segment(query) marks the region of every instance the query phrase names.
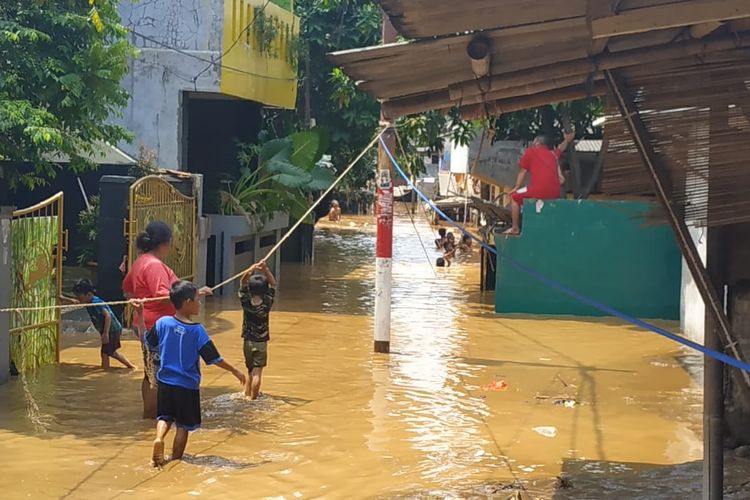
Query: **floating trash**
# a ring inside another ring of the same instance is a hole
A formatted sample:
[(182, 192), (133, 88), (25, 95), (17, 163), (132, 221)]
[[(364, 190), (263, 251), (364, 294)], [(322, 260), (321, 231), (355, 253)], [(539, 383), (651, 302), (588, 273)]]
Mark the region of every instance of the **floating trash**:
[(493, 391), (498, 392), (507, 390), (508, 386), (507, 382), (503, 380), (497, 380), (491, 383), (481, 386), (482, 390), (487, 391)]
[(575, 399), (563, 398), (558, 398), (553, 401), (553, 405), (559, 406), (563, 406), (567, 408), (575, 408), (579, 404)]
[(533, 431), (543, 436), (548, 438), (552, 438), (556, 437), (557, 433), (556, 427), (552, 426), (541, 426), (532, 428)]

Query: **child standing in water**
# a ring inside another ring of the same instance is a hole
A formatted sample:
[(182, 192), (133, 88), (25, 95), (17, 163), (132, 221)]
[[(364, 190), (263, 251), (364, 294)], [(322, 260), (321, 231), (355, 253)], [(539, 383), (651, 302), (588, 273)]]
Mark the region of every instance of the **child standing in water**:
[[(176, 460), (182, 459), (188, 439), (188, 433), (199, 428), (201, 424), (200, 389), (201, 378), (200, 363), (201, 357), (207, 365), (215, 365), (232, 373), (244, 386), (245, 378), (243, 373), (224, 361), (202, 325), (192, 321), (191, 317), (196, 315), (200, 312), (199, 290), (193, 283), (186, 281), (178, 281), (171, 285), (169, 297), (176, 310), (175, 315), (162, 317), (146, 335), (146, 341), (151, 348), (158, 348), (161, 362), (156, 375), (157, 385), (157, 423), (156, 436), (153, 446), (153, 465), (160, 466), (165, 463), (164, 452), (166, 436), (174, 423), (176, 430), (171, 459)], [(145, 330), (144, 316), (141, 309), (139, 316), (140, 327)], [(136, 307), (142, 308), (142, 303), (135, 302)]]
[[(261, 381), (263, 368), (267, 366), (267, 344), (270, 339), (269, 328), (269, 315), (274, 302), (276, 283), (275, 277), (264, 260), (257, 264), (253, 265), (243, 277), (238, 295), (243, 308), (243, 318), (242, 335), (244, 343), (243, 347), (248, 375), (244, 394), (253, 400), (257, 399), (260, 392)], [(254, 274), (259, 270), (263, 274)]]
[(446, 233), (447, 233), (447, 229), (442, 227), (438, 229), (438, 233), (439, 237), (435, 240), (436, 248), (440, 250), (442, 250), (447, 240)]
[(131, 370), (137, 369), (124, 355), (118, 352), (121, 346), (120, 340), (122, 332), (121, 324), (109, 306), (96, 295), (94, 285), (88, 279), (81, 279), (73, 286), (73, 292), (76, 298), (76, 302), (83, 304), (98, 304), (94, 306), (85, 308), (94, 326), (101, 336), (101, 366), (105, 369), (110, 369), (110, 357), (115, 359)]
[(333, 200), (330, 207), (329, 214), (329, 221), (334, 222), (340, 222), (341, 218), (341, 209), (338, 200)]

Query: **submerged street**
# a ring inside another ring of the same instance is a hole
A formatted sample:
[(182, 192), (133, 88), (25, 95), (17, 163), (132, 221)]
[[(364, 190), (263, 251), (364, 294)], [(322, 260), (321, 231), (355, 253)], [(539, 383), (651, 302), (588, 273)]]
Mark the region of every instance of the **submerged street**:
[[(526, 489), (531, 498), (694, 498), (700, 495), (702, 446), (700, 432), (702, 414), (700, 381), (691, 377), (689, 367), (701, 361), (663, 338), (608, 319), (497, 317), (493, 311), (493, 295), (479, 293), (479, 257), (446, 269), (434, 269), (433, 231), (420, 215), (415, 222), (425, 250), (407, 215), (395, 220), (392, 355), (372, 355), (375, 226), (369, 217), (345, 218), (341, 225), (324, 224), (316, 230), (314, 265), (283, 265), (278, 301), (272, 314), (268, 369), (264, 373), (264, 398), (255, 403), (245, 400), (232, 376), (212, 367), (203, 369), (204, 428), (192, 436), (186, 462), (171, 463), (159, 472), (148, 466), (153, 424), (140, 419), (140, 372), (100, 370), (96, 334), (64, 334), (61, 363), (0, 387), (0, 440), (3, 444), (0, 485), (5, 498), (370, 498), (504, 498), (516, 488)], [(208, 299), (205, 323), (225, 359), (242, 366), (241, 307), (233, 296)], [(123, 341), (123, 352), (140, 366), (140, 349), (131, 335)], [(555, 488), (563, 472), (570, 479), (571, 489)]]

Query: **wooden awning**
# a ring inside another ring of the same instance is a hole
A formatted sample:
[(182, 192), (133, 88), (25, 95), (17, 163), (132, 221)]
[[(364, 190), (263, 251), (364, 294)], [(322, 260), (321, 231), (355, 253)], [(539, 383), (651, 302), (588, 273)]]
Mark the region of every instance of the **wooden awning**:
[[(386, 117), (393, 118), (434, 109), (448, 109), (458, 105), (466, 118), (497, 114), (605, 93), (602, 71), (654, 63), (668, 66), (686, 58), (702, 58), (716, 52), (732, 51), (750, 46), (750, 0), (507, 0), (498, 5), (497, 0), (474, 0), (468, 3), (449, 0), (380, 0), (399, 33), (415, 41), (333, 53), (331, 58), (366, 91), (381, 99)], [(491, 42), (490, 76), (479, 79), (474, 77), (467, 51), (468, 43), (481, 33)]]

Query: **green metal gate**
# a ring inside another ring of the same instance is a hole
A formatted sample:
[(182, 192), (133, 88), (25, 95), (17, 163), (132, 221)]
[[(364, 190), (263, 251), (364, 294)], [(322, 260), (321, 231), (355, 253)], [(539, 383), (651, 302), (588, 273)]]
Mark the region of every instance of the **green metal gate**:
[[(65, 234), (62, 227), (63, 203), (63, 193), (60, 192), (46, 200), (28, 208), (14, 211), (11, 226), (12, 252), (12, 290), (11, 307), (17, 308), (59, 306), (62, 284), (62, 262)], [(11, 360), (20, 373), (59, 361), (60, 309), (51, 308), (31, 311), (17, 311), (11, 315), (10, 344)]]

